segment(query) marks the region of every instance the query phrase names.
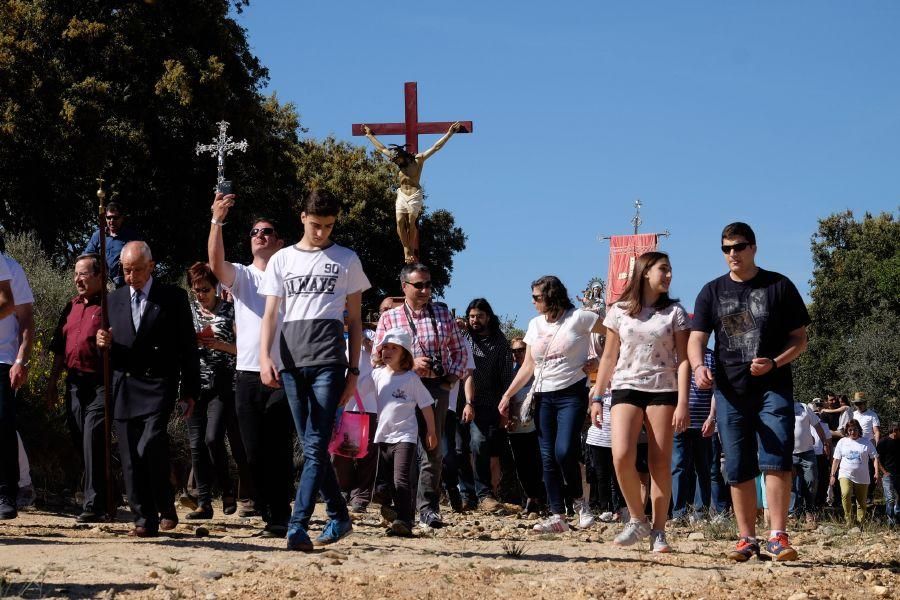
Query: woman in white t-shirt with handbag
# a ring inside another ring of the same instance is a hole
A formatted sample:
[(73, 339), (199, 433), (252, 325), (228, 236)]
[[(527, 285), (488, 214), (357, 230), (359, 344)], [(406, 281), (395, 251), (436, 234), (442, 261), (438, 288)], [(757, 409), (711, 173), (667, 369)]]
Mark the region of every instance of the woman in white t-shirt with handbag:
[[(612, 391), (612, 448), (615, 470), (631, 519), (614, 541), (618, 546), (630, 546), (649, 536), (653, 552), (670, 552), (664, 531), (671, 495), (671, 459), (674, 433), (684, 431), (690, 423), (688, 403), (690, 372), (687, 356), (689, 326), (687, 313), (679, 303), (668, 295), (672, 272), (668, 256), (659, 252), (648, 252), (637, 258), (631, 278), (620, 299), (609, 310), (604, 324), (607, 328), (607, 338), (595, 385), (591, 391), (591, 423), (602, 421), (602, 395), (608, 384)], [(648, 522), (642, 500), (640, 479), (635, 463), (637, 442), (643, 425), (646, 429), (648, 440), (648, 462), (651, 478), (652, 523)]]
[(587, 390), (586, 371), (591, 334), (604, 332), (603, 324), (595, 312), (575, 309), (562, 282), (556, 276), (544, 276), (532, 283), (532, 300), (540, 315), (530, 321), (524, 341), (527, 345), (525, 359), (501, 400), (498, 409), (503, 416), (508, 417), (511, 398), (533, 377), (534, 422), (539, 436), (544, 480), (551, 516), (533, 528), (538, 533), (565, 532), (570, 528), (564, 519), (566, 497), (575, 499), (576, 513), (588, 505), (584, 497), (579, 460), (581, 430), (587, 408)]

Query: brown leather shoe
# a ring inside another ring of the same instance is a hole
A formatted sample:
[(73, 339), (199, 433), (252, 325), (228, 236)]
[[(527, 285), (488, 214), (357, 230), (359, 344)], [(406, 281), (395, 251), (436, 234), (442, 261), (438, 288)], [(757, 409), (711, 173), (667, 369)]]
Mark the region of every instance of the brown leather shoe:
[(158, 537), (158, 532), (154, 530), (150, 530), (144, 527), (140, 526), (135, 526), (132, 530), (128, 532), (128, 537), (137, 537), (141, 538), (154, 537)]

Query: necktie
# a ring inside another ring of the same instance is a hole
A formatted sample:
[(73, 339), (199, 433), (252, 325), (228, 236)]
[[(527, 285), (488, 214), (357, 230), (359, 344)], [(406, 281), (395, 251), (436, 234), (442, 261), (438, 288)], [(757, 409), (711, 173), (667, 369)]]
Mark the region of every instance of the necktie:
[(141, 304), (142, 290), (136, 290), (133, 297), (132, 310), (132, 317), (135, 331), (139, 330), (139, 326), (141, 318)]

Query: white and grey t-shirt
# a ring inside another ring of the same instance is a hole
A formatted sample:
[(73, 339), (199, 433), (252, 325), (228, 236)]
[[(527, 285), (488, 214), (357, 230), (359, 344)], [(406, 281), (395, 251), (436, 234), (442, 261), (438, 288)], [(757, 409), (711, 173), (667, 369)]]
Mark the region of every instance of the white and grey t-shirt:
[(294, 245), (280, 250), (269, 260), (259, 291), (261, 295), (282, 297), (285, 310), (280, 340), (282, 369), (312, 366), (338, 365), (347, 366), (343, 333), (346, 296), (367, 290), (370, 284), (354, 251), (334, 243), (325, 249), (303, 250)]

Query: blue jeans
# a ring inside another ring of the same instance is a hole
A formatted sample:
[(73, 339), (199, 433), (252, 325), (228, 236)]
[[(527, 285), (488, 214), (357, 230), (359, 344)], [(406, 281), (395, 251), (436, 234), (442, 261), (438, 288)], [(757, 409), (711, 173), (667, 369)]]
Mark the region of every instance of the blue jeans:
[(793, 399), (790, 394), (771, 390), (748, 392), (736, 397), (729, 397), (716, 388), (717, 414), (717, 424), (725, 456), (725, 474), (727, 482), (733, 485), (754, 479), (762, 471), (789, 472), (793, 468), (794, 424)]
[(672, 470), (672, 489), (673, 507), (672, 512), (673, 518), (683, 517), (690, 505), (699, 508), (695, 503), (695, 496), (699, 488), (700, 506), (705, 509), (709, 507), (711, 494), (710, 467), (712, 444), (710, 438), (704, 438), (700, 429), (688, 429), (683, 432), (675, 435), (673, 439)]
[(586, 415), (588, 390), (584, 379), (561, 390), (533, 394), (537, 403), (535, 413), (535, 426), (539, 436), (544, 482), (547, 492), (548, 502), (552, 513), (565, 515), (565, 498), (583, 498), (583, 490), (579, 463), (580, 445), (580, 432)]
[(793, 513), (800, 508), (807, 513), (815, 513), (817, 509), (816, 498), (818, 487), (818, 460), (813, 449), (793, 455), (793, 463), (795, 470), (793, 480), (790, 512)]
[(900, 517), (900, 492), (898, 494), (897, 481), (892, 474), (883, 475), (882, 481), (885, 503), (885, 508), (888, 524), (895, 525)]
[(341, 366), (295, 367), (282, 373), (282, 381), (298, 435), (302, 441), (304, 462), (289, 525), (307, 530), (320, 490), (325, 501), (327, 514), (330, 519), (348, 520), (349, 516), (346, 503), (341, 493), (328, 451), (328, 446), (334, 427), (337, 407), (346, 382), (346, 368)]
[(722, 472), (721, 456), (722, 452), (722, 447), (719, 434), (715, 433), (711, 439), (711, 460), (710, 464), (711, 498), (711, 507), (717, 513), (723, 513), (727, 511), (731, 504), (730, 488), (724, 479)]

